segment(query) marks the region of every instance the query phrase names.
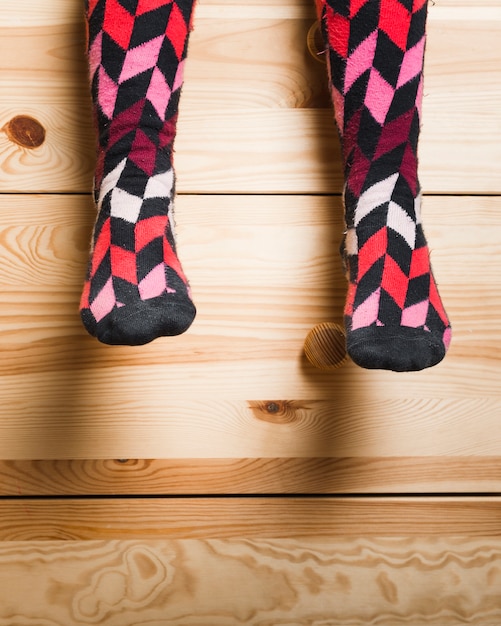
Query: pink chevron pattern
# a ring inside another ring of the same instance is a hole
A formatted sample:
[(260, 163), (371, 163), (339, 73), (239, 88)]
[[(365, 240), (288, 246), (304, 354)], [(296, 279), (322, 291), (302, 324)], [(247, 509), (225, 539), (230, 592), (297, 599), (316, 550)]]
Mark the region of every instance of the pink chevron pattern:
[(403, 370), (421, 369), (433, 365), (443, 358), (451, 337), (450, 325), (439, 295), (429, 261), (429, 254), (420, 218), (420, 191), (417, 173), (417, 147), (420, 127), (427, 0), (317, 0), (328, 55), (328, 68), (336, 122), (341, 135), (345, 170), (345, 214), (347, 229), (344, 251), (345, 263), (348, 270), (349, 286), (345, 309), (348, 351), (356, 362), (364, 367)]
[(394, 88), (389, 84), (373, 66), (370, 70), (369, 79), (364, 103), (366, 107), (370, 112), (375, 120), (381, 125), (385, 122), (388, 113), (394, 97)]
[(127, 50), (126, 54), (118, 82), (120, 84), (156, 66), (164, 38), (165, 37), (161, 35), (132, 49)]
[(346, 93), (352, 87), (354, 82), (362, 76), (366, 71), (371, 70), (377, 43), (378, 34), (375, 30), (361, 43), (347, 59), (346, 66), (346, 70), (343, 93)]
[(99, 144), (95, 183), (95, 195), (98, 211), (87, 277), (81, 300), (81, 316), (86, 329), (104, 343), (136, 345), (146, 343), (160, 336), (180, 334), (189, 327), (195, 315), (189, 286), (177, 255), (172, 222), (172, 206), (174, 194), (174, 173), (172, 161), (178, 106), (194, 0), (87, 0), (87, 15), (89, 30), (89, 67)]

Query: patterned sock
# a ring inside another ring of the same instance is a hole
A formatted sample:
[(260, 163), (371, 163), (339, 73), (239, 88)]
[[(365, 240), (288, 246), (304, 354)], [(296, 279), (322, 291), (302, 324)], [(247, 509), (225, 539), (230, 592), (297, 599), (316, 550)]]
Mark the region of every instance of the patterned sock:
[(420, 190), (417, 174), (417, 148), (420, 125), (425, 31), (427, 9), (426, 0), (316, 0), (321, 14), (323, 34), (328, 47), (328, 68), (336, 121), (341, 136), (345, 171), (344, 203), (347, 228), (342, 250), (349, 282), (345, 314), (348, 353), (354, 362), (363, 367), (404, 371), (418, 370), (432, 366), (442, 360), (450, 342), (451, 328), (439, 296), (429, 262), (429, 254), (420, 219)]
[(177, 114), (194, 0), (86, 0), (89, 36), (89, 61), (96, 124), (99, 136), (98, 158), (95, 179), (95, 198), (98, 210), (87, 276), (81, 300), (81, 318), (88, 332), (107, 344), (142, 345), (160, 336), (173, 336), (187, 331), (195, 316), (195, 308), (191, 300), (189, 287), (177, 256), (173, 228), (172, 207), (174, 192), (174, 174), (172, 160)]

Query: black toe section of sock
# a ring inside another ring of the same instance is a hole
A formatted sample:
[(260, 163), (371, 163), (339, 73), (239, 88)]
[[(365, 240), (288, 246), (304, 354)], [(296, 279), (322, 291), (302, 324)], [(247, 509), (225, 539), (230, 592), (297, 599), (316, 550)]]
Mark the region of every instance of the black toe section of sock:
[(444, 358), (446, 351), (442, 338), (435, 333), (421, 329), (402, 327), (394, 328), (371, 326), (349, 332), (347, 339), (347, 351), (353, 361), (361, 367), (368, 369), (381, 369), (399, 372), (419, 371), (437, 364)]
[(110, 345), (122, 345), (135, 346), (144, 345), (162, 336), (175, 336), (184, 333), (191, 325), (196, 315), (196, 308), (190, 300), (175, 301), (171, 295), (160, 297), (138, 302), (134, 305), (116, 308), (108, 315), (97, 323), (89, 324), (82, 310), (82, 319), (89, 333), (97, 338), (100, 342)]

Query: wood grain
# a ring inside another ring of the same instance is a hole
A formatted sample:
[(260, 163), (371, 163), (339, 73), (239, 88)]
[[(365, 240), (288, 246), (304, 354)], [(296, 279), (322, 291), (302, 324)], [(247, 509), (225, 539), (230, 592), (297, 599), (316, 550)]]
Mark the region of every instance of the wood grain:
[(0, 541), (71, 540), (116, 539), (122, 538), (139, 539), (165, 538), (176, 539), (217, 538), (223, 539), (239, 537), (253, 538), (338, 537), (444, 536), (501, 537), (501, 497), (411, 497), (367, 497), (362, 498), (334, 497), (196, 497), (85, 499), (72, 498), (58, 499), (38, 499), (27, 498), (2, 500), (0, 508)]
[[(180, 338), (160, 340), (142, 348), (102, 346), (82, 330), (77, 310), (94, 212), (89, 196), (45, 196), (5, 195), (0, 216), (0, 251), (2, 258), (0, 317), (1, 357), (0, 459), (204, 458), (433, 456), (498, 455), (501, 448), (499, 375), (501, 366), (496, 343), (501, 340), (499, 259), (501, 250), (500, 199), (493, 197), (426, 197), (424, 217), (436, 273), (454, 328), (453, 345), (444, 363), (432, 371), (400, 376), (389, 372), (368, 372), (349, 364), (330, 374), (309, 366), (302, 352), (305, 335), (314, 324), (326, 320), (341, 321), (346, 286), (337, 252), (342, 229), (339, 198), (290, 196), (178, 196), (177, 215), (181, 256), (192, 285), (199, 313), (193, 328)], [(274, 415), (262, 407), (272, 400), (283, 406), (283, 415)]]
[(109, 626), (130, 626), (174, 624), (178, 626), (232, 626), (236, 624), (314, 626), (378, 626), (382, 624), (396, 626), (456, 626), (460, 624), (491, 626), (501, 620), (499, 589), (501, 582), (501, 543), (499, 539), (467, 538), (396, 538), (306, 539), (162, 540), (4, 543), (0, 547), (0, 625), (5, 626), (22, 625), (80, 626), (86, 624), (105, 624)]
[[(369, 399), (364, 403), (350, 403), (346, 397), (340, 407), (335, 401), (297, 401), (297, 418), (285, 424), (256, 418), (246, 401), (223, 402), (208, 393), (189, 403), (179, 397), (162, 402), (160, 398), (144, 399), (154, 395), (155, 389), (167, 380), (153, 368), (149, 367), (153, 381), (147, 386), (148, 374), (126, 370), (120, 373), (120, 381), (107, 375), (105, 383), (66, 388), (72, 380), (60, 376), (57, 388), (52, 384), (27, 386), (16, 394), (5, 385), (4, 401), (11, 409), (4, 409), (0, 431), (2, 439), (1, 455), (3, 459), (87, 459), (91, 453), (98, 458), (161, 458), (179, 459), (202, 458), (310, 457), (369, 456), (497, 456), (501, 444), (498, 425), (500, 404), (424, 400), (420, 402), (392, 399), (375, 403)], [(136, 393), (122, 381), (130, 379), (138, 380)], [(24, 402), (20, 397), (21, 393), (28, 394), (28, 388), (32, 396)], [(106, 395), (106, 389), (114, 386), (113, 393)], [(191, 368), (183, 370), (188, 377)], [(19, 380), (8, 381), (14, 386)]]
[(152, 459), (0, 461), (0, 496), (23, 497), (30, 496), (127, 495), (282, 494), (392, 494), (501, 492), (501, 462), (499, 457), (389, 457), (313, 458), (167, 459)]
[[(501, 130), (501, 1), (443, 0), (430, 1), (422, 143), (420, 147), (421, 178), (425, 191), (450, 195), (425, 197), (424, 216), (435, 271), (455, 329), (452, 349), (445, 362), (431, 371), (408, 375), (364, 371), (349, 364), (328, 375), (309, 366), (301, 352), (305, 335), (318, 321), (341, 321), (346, 286), (337, 252), (342, 231), (340, 154), (323, 67), (306, 50), (306, 35), (315, 18), (312, 0), (199, 0), (187, 67), (176, 151), (180, 251), (200, 313), (188, 334), (141, 348), (109, 348), (84, 333), (77, 312), (94, 212), (90, 197), (94, 157), (81, 0), (3, 0), (0, 15), (0, 259), (0, 626), (165, 626), (279, 626), (458, 626), (493, 626), (501, 621), (501, 488), (500, 374)], [(43, 141), (24, 143), (9, 130), (18, 114), (35, 119)]]
[[(312, 2), (245, 3), (245, 7), (235, 2), (200, 3), (192, 39), (181, 108), (176, 163), (180, 193), (340, 193), (342, 184), (339, 149), (326, 83), (325, 69), (307, 53), (306, 35), (314, 19)], [(28, 153), (0, 134), (0, 160), (5, 164), (0, 189), (7, 192), (88, 191), (91, 187), (94, 148), (84, 51), (84, 31), (80, 0), (70, 0), (49, 5), (31, 0), (22, 0), (29, 17), (21, 25), (18, 14), (23, 8), (14, 0), (4, 0), (0, 17), (0, 53), (3, 59), (0, 77), (0, 129), (18, 113), (38, 117), (48, 134), (43, 147)], [(437, 2), (430, 10), (421, 159), (421, 175), (424, 191), (440, 193), (491, 193), (500, 191), (499, 163), (501, 159), (501, 127), (497, 112), (501, 101), (501, 51), (498, 44), (501, 27), (499, 4), (482, 4), (482, 8)]]

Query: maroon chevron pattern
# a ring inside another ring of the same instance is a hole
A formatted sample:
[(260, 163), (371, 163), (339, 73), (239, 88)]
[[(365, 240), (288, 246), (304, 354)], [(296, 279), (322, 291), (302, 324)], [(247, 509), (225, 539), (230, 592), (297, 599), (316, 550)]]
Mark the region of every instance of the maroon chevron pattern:
[(95, 180), (95, 198), (98, 210), (87, 276), (81, 300), (81, 316), (86, 329), (104, 343), (134, 345), (144, 344), (160, 336), (181, 334), (191, 325), (195, 314), (188, 283), (177, 256), (172, 214), (175, 181), (172, 159), (178, 108), (194, 0), (87, 0), (90, 77), (98, 139), (98, 153)]
[(427, 0), (317, 0), (327, 51), (329, 77), (336, 122), (341, 136), (345, 171), (344, 203), (347, 230), (343, 248), (349, 283), (345, 312), (348, 353), (361, 367), (390, 369), (400, 371), (417, 370), (434, 365), (442, 359), (449, 345), (451, 330), (430, 266), (428, 249), (421, 222), (421, 198), (417, 172), (417, 150), (420, 127)]

